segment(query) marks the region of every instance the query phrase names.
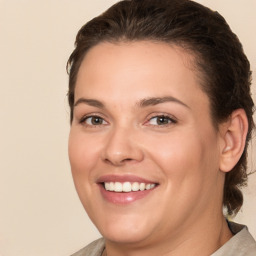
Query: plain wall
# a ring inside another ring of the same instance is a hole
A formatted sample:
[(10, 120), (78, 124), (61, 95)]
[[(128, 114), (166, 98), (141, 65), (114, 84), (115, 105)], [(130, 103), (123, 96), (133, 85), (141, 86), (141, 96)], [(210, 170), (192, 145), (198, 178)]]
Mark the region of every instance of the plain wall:
[[(67, 256), (89, 243), (100, 235), (91, 223), (81, 205), (74, 188), (67, 155), (67, 144), (69, 129), (69, 112), (66, 98), (68, 77), (65, 71), (66, 60), (73, 49), (74, 38), (79, 28), (87, 21), (99, 14), (116, 1), (111, 0), (0, 0), (0, 84), (1, 88), (0, 111), (0, 256)], [(256, 21), (255, 16), (256, 0), (197, 0), (220, 12), (226, 19), (239, 37), (251, 62), (255, 78), (256, 68)], [(256, 174), (250, 176), (248, 188), (244, 189), (245, 201), (242, 211), (235, 219), (239, 222), (247, 224), (256, 239)], [(251, 168), (255, 168), (256, 139), (252, 147), (249, 161)], [(256, 88), (254, 78), (253, 96), (255, 100)]]

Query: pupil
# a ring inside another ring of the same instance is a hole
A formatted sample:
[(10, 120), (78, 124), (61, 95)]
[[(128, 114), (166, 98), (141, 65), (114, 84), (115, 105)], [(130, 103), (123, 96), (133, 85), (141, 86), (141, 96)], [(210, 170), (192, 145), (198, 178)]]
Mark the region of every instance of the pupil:
[(95, 125), (102, 124), (102, 122), (101, 118), (95, 117), (92, 118), (92, 123)]
[(168, 124), (168, 119), (165, 117), (160, 117), (159, 116), (158, 121), (157, 123), (161, 125), (162, 124)]

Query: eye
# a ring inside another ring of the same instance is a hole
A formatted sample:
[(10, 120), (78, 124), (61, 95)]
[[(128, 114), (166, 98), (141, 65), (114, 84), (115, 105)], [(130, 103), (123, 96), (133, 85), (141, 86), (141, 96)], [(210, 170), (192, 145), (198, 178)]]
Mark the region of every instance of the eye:
[(173, 123), (177, 123), (175, 122), (177, 121), (172, 118), (168, 116), (164, 115), (158, 115), (160, 116), (155, 116), (149, 119), (148, 124), (150, 125), (161, 126), (165, 126)]
[(95, 126), (104, 125), (108, 123), (102, 118), (98, 116), (87, 116), (83, 117), (80, 121), (80, 123), (84, 124), (88, 126)]

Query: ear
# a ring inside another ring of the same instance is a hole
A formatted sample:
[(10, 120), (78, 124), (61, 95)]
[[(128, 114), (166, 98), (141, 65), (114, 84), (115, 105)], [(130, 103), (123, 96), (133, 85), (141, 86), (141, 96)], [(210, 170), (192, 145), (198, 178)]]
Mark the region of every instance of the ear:
[(245, 111), (242, 109), (236, 109), (231, 115), (228, 121), (222, 126), (220, 131), (223, 143), (221, 143), (220, 154), (220, 170), (224, 172), (229, 172), (236, 164), (239, 160), (244, 150), (248, 128), (248, 120)]

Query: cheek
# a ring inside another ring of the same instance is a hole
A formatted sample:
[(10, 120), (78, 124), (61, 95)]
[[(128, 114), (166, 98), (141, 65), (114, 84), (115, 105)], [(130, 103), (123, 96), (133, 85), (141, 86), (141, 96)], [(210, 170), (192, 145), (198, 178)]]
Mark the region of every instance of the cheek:
[(72, 128), (70, 133), (69, 140), (69, 144), (68, 148), (70, 164), (71, 164), (71, 168), (74, 179), (78, 179), (80, 177), (85, 176), (89, 176), (90, 174), (90, 170), (93, 169), (93, 168), (96, 163), (96, 159), (98, 159), (99, 155), (99, 150), (97, 147), (98, 143), (93, 140), (89, 139), (88, 136), (85, 136), (74, 129), (73, 131)]
[[(151, 152), (152, 157), (164, 176), (163, 177), (163, 185), (166, 196), (162, 198), (167, 200), (164, 203), (171, 212), (174, 205), (179, 215), (188, 216), (192, 210), (194, 206), (196, 206), (195, 213), (198, 213), (206, 207), (209, 201), (209, 198), (213, 199), (213, 191), (215, 191), (217, 182), (217, 159), (216, 154), (212, 150), (208, 142), (194, 135), (193, 137), (184, 135), (170, 140), (165, 140), (164, 144), (154, 147), (154, 155), (152, 151)], [(173, 218), (179, 219), (181, 217), (175, 215)], [(210, 142), (217, 144), (216, 143), (208, 137)]]
[[(204, 152), (203, 147), (199, 145), (199, 141), (194, 138), (190, 138), (190, 136), (178, 135), (177, 136), (173, 134), (174, 135), (167, 136), (159, 140), (159, 137), (157, 143), (153, 141), (149, 144), (147, 148), (155, 162), (157, 162), (161, 167), (161, 169), (165, 170), (166, 174), (173, 174), (177, 173), (188, 172), (192, 168), (199, 164), (203, 158), (203, 154)], [(189, 165), (191, 168), (187, 169)], [(153, 147), (149, 145), (155, 145)]]
[(69, 145), (68, 147), (70, 164), (73, 178), (77, 193), (84, 207), (90, 216), (90, 213), (94, 208), (91, 198), (94, 198), (95, 194), (95, 189), (97, 192), (98, 188), (95, 182), (95, 178), (93, 170), (94, 170), (99, 158), (99, 151), (97, 147), (97, 143), (93, 140), (83, 134), (75, 129), (71, 129), (69, 139)]
[[(158, 142), (152, 140), (148, 145), (148, 151), (152, 159), (161, 169), (165, 177), (173, 187), (176, 187), (186, 183), (187, 187), (191, 189), (195, 185), (200, 186), (211, 176), (216, 175), (218, 168), (218, 160), (216, 150), (217, 149), (216, 138), (213, 133), (207, 133), (207, 137), (203, 132), (190, 130), (192, 131), (173, 134), (164, 138), (158, 138)], [(151, 145), (156, 145), (153, 147), (149, 146)]]

